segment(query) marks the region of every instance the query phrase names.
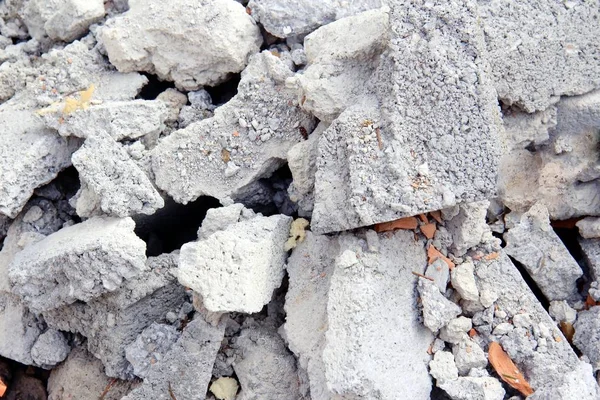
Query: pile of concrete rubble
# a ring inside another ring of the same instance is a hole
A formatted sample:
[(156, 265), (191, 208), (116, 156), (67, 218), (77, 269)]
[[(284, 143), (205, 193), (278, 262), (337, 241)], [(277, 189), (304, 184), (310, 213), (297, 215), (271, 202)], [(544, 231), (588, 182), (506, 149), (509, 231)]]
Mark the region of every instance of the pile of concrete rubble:
[[(365, 0), (250, 0), (4, 0), (0, 12), (0, 357), (51, 371), (47, 383), (48, 399), (284, 400), (313, 399), (599, 399), (600, 341), (600, 89), (600, 6), (597, 1), (575, 0)], [(0, 378), (0, 387), (15, 392), (19, 384)]]

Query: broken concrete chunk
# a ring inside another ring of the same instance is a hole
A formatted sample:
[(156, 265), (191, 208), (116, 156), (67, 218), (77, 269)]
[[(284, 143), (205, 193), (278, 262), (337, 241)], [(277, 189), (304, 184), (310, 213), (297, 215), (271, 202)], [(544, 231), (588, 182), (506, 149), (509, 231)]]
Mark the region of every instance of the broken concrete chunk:
[(523, 265), (549, 301), (560, 300), (565, 300), (577, 293), (576, 280), (584, 274), (577, 262), (573, 259), (565, 246), (550, 225), (548, 211), (543, 205), (538, 203), (530, 208), (530, 210), (521, 217), (519, 225), (512, 228), (504, 235), (507, 245), (505, 249), (506, 253)]
[(454, 318), (461, 314), (462, 310), (458, 305), (445, 298), (434, 283), (425, 279), (420, 279), (417, 287), (420, 295), (423, 308), (424, 325), (435, 333), (443, 327)]
[(214, 394), (217, 399), (222, 400), (235, 400), (239, 387), (238, 383), (234, 378), (226, 377), (221, 377), (214, 381), (209, 388), (210, 392)]
[(294, 74), (280, 60), (266, 50), (251, 57), (248, 67), (243, 72), (237, 95), (228, 102), (215, 110), (215, 116), (192, 124), (171, 134), (160, 142), (152, 152), (152, 169), (156, 177), (157, 186), (168, 193), (175, 201), (185, 204), (205, 194), (223, 200), (228, 197), (235, 199), (244, 194), (244, 189), (260, 178), (267, 177), (283, 164), (288, 150), (302, 139), (301, 128), (311, 132), (315, 123), (312, 117), (293, 104), (297, 102), (295, 92), (285, 88), (285, 80)]
[(467, 333), (472, 327), (472, 322), (469, 318), (462, 316), (451, 320), (441, 329), (439, 335), (440, 339), (441, 339), (448, 343), (457, 344), (467, 339), (468, 339)]
[(71, 154), (77, 149), (79, 142), (68, 139), (61, 138), (45, 127), (40, 118), (31, 111), (21, 110), (16, 110), (5, 104), (0, 109), (0, 124), (3, 128), (2, 135), (3, 139), (0, 143), (0, 154), (4, 155), (0, 159), (0, 213), (12, 218), (16, 216), (32, 195), (34, 190), (54, 179), (61, 170), (71, 165)]
[(240, 72), (246, 65), (250, 55), (259, 51), (262, 40), (259, 29), (240, 4), (232, 0), (204, 0), (200, 2), (189, 0), (178, 0), (167, 4), (158, 0), (129, 0), (129, 11), (108, 21), (100, 33), (99, 40), (105, 47), (110, 61), (120, 72), (144, 71), (158, 75), (160, 79), (174, 81), (178, 88), (186, 90), (195, 90), (205, 85), (215, 86), (225, 80), (230, 73)]
[(500, 130), (499, 132), (504, 152), (519, 148), (524, 149), (530, 145), (538, 146), (548, 141), (549, 137), (549, 131), (557, 126), (557, 109), (554, 105), (547, 108), (548, 109), (531, 114), (513, 108), (502, 116), (504, 129)]
[[(484, 30), (491, 70), (491, 77), (498, 92), (499, 98), (506, 104), (516, 104), (528, 112), (545, 109), (564, 95), (572, 96), (588, 92), (600, 86), (600, 67), (597, 61), (600, 47), (592, 37), (600, 32), (597, 20), (600, 16), (598, 4), (594, 2), (586, 3), (557, 2), (550, 0), (530, 0), (517, 3), (502, 1), (478, 1), (480, 20)], [(538, 37), (551, 39), (540, 42)]]
[(9, 293), (4, 292), (0, 292), (0, 355), (26, 365), (31, 365), (35, 364), (31, 355), (31, 349), (44, 329), (43, 321), (29, 311), (19, 298)]
[(573, 342), (581, 352), (588, 357), (595, 372), (600, 369), (600, 306), (595, 306), (587, 310), (585, 310), (578, 313), (577, 320), (574, 325), (575, 330), (575, 334), (573, 338)]
[(164, 101), (154, 100), (134, 100), (132, 101), (118, 101), (105, 103), (78, 110), (58, 118), (54, 115), (48, 114), (43, 116), (44, 120), (49, 127), (56, 129), (61, 136), (73, 136), (85, 138), (102, 134), (106, 134), (118, 141), (125, 139), (136, 139), (146, 135), (158, 134), (164, 127), (164, 123), (167, 117), (167, 109)]
[(260, 399), (269, 400), (296, 400), (300, 398), (299, 387), (299, 382), (295, 358), (287, 349), (281, 337), (275, 332), (260, 328), (251, 328), (243, 330), (235, 343), (235, 347), (240, 353), (240, 357), (233, 367), (242, 389), (235, 399), (240, 400)]
[(562, 378), (555, 382), (549, 382), (547, 386), (542, 387), (538, 387), (532, 395), (527, 397), (528, 400), (541, 400), (555, 397), (566, 400), (597, 400), (599, 394), (598, 385), (595, 381), (592, 368), (587, 362), (581, 361), (576, 364), (573, 370), (566, 372)]
[(443, 260), (441, 258), (437, 258), (434, 262), (428, 265), (425, 274), (426, 277), (432, 278), (434, 282), (438, 288), (440, 292), (444, 293), (446, 290), (450, 275), (448, 264)]
[(436, 386), (440, 386), (443, 382), (458, 379), (458, 370), (455, 364), (453, 354), (447, 351), (437, 351), (434, 356), (432, 362), (431, 360), (429, 364), (430, 372), (431, 376), (436, 379)]
[(577, 317), (577, 311), (570, 307), (566, 301), (550, 301), (549, 312), (550, 316), (558, 322), (564, 322), (572, 324), (574, 323)]
[(474, 340), (468, 338), (453, 346), (453, 353), (456, 365), (460, 374), (464, 376), (467, 375), (472, 368), (485, 368), (488, 362), (487, 357), (483, 350)]
[(576, 225), (578, 228), (581, 236), (586, 239), (596, 238), (600, 238), (600, 217), (587, 217), (577, 222)]
[(171, 348), (160, 363), (150, 369), (146, 378), (141, 386), (135, 389), (121, 400), (144, 400), (148, 399), (167, 400), (174, 397), (179, 399), (204, 400), (212, 374), (213, 365), (224, 335), (225, 324), (214, 327), (198, 317), (189, 323), (183, 331), (180, 338)]
[(23, 19), (31, 36), (38, 40), (42, 41), (46, 35), (54, 40), (69, 42), (82, 36), (87, 32), (89, 26), (101, 20), (105, 16), (104, 0), (29, 0), (25, 2), (23, 14)]
[(205, 307), (211, 312), (226, 312), (233, 311), (249, 313), (258, 312), (270, 301), (274, 290), (280, 285), (284, 272), (285, 255), (284, 244), (288, 237), (292, 217), (280, 215), (266, 217), (260, 216), (231, 225), (225, 229), (215, 232), (206, 238), (182, 246), (179, 261), (178, 279), (183, 284), (201, 294)]
[(371, 9), (381, 7), (381, 0), (376, 0), (340, 2), (333, 0), (327, 0), (316, 2), (305, 0), (296, 1), (291, 3), (283, 0), (251, 0), (248, 4), (248, 8), (254, 18), (264, 26), (266, 31), (277, 37), (282, 38), (306, 35), (320, 26), (328, 24), (333, 21)]
[(72, 350), (65, 362), (59, 365), (51, 371), (48, 381), (48, 400), (54, 400), (77, 399), (92, 399), (97, 397), (104, 392), (106, 388), (110, 385), (110, 389), (105, 395), (104, 400), (120, 400), (130, 389), (131, 383), (115, 380), (105, 375), (103, 370), (103, 366), (101, 362), (86, 350), (84, 346), (78, 346)]
[(31, 357), (35, 364), (45, 369), (51, 369), (65, 359), (68, 355), (71, 349), (63, 333), (54, 329), (49, 329), (40, 335), (31, 349)]
[(128, 345), (125, 349), (126, 358), (133, 365), (133, 373), (140, 378), (146, 378), (152, 366), (161, 361), (174, 343), (178, 340), (180, 334), (174, 326), (156, 323), (151, 325), (142, 331), (135, 341)]
[(88, 217), (99, 214), (121, 217), (125, 217), (140, 214), (151, 214), (164, 206), (164, 201), (152, 184), (147, 176), (129, 156), (123, 147), (106, 134), (99, 134), (87, 138), (83, 146), (73, 154), (72, 159), (73, 164), (78, 171), (82, 185), (74, 200), (76, 209), (79, 216)]
[[(348, 229), (485, 199), (494, 195), (499, 151), (497, 137), (500, 121), (494, 90), (485, 79), (478, 79), (488, 70), (484, 60), (483, 32), (479, 28), (477, 11), (473, 4), (462, 2), (440, 9), (419, 3), (392, 2), (390, 14), (390, 40), (387, 51), (379, 59), (379, 63), (371, 79), (364, 85), (370, 88), (372, 96), (345, 110), (324, 133), (320, 140), (315, 187), (315, 206), (312, 223), (313, 230), (322, 233)], [(431, 30), (438, 32), (432, 37), (423, 37), (415, 32)], [(479, 150), (468, 154), (463, 150), (468, 143)], [(450, 63), (453, 67), (452, 77), (448, 78), (447, 67)], [(432, 59), (424, 66), (422, 59)]]
[(438, 386), (443, 389), (452, 400), (470, 400), (474, 399), (485, 400), (500, 400), (504, 399), (505, 391), (501, 383), (498, 379), (490, 377), (460, 377), (456, 380), (450, 381), (446, 381)]
[(87, 301), (118, 288), (124, 279), (133, 278), (146, 269), (145, 243), (134, 234), (135, 223), (130, 219), (101, 218), (97, 217), (75, 225), (64, 228), (40, 241), (27, 247), (15, 256), (9, 267), (9, 274), (14, 293), (20, 296), (31, 309), (37, 312), (53, 309), (79, 300)]
[(471, 301), (479, 301), (479, 292), (476, 285), (474, 274), (474, 266), (472, 262), (467, 261), (455, 267), (451, 273), (451, 281), (453, 286), (464, 300)]
[(481, 242), (486, 232), (490, 232), (490, 229), (486, 222), (487, 209), (491, 203), (487, 200), (477, 202), (471, 203), (461, 205), (459, 213), (447, 222), (446, 220), (446, 227), (452, 236), (453, 242), (452, 248), (453, 252), (456, 256), (461, 256), (465, 254), (469, 248), (476, 246)]
[(241, 220), (247, 219), (241, 214), (244, 212), (251, 212), (251, 210), (245, 209), (243, 205), (239, 203), (237, 203), (224, 207), (208, 209), (206, 215), (198, 232), (198, 238), (203, 239), (208, 238), (211, 234), (225, 229)]
[(598, 239), (578, 239), (581, 250), (583, 254), (583, 258), (594, 280), (600, 280), (600, 238)]

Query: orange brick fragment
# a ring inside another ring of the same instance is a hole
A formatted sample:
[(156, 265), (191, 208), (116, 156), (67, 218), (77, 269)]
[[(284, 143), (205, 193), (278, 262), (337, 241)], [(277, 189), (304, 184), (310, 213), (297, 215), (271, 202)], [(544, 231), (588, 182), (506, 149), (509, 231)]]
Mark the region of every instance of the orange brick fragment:
[(493, 252), (485, 256), (485, 260), (493, 260), (498, 258), (499, 257), (499, 253), (497, 252)]
[(445, 256), (438, 250), (432, 245), (431, 244), (427, 250), (428, 261), (428, 265), (433, 263), (438, 259), (442, 259), (448, 266), (450, 270), (454, 269), (455, 265), (450, 259)]
[(6, 392), (7, 388), (7, 386), (0, 378), (0, 397), (3, 397)]
[(443, 222), (441, 214), (441, 211), (437, 210), (429, 213), (431, 217), (435, 219), (438, 223), (442, 223)]
[(436, 227), (435, 223), (426, 223), (428, 224), (421, 225), (420, 228), (422, 233), (424, 234), (427, 239), (431, 239), (433, 238), (436, 231)]
[(468, 332), (469, 337), (473, 337), (476, 336), (477, 332), (474, 328), (471, 328)]
[(488, 356), (490, 363), (501, 379), (526, 397), (534, 393), (534, 391), (518, 368), (503, 349), (499, 343), (495, 342), (490, 342)]
[(418, 216), (421, 221), (425, 223), (428, 223), (428, 220), (425, 214), (419, 214)]
[(392, 221), (383, 223), (375, 224), (374, 228), (376, 232), (383, 232), (390, 231), (396, 229), (407, 229), (409, 230), (416, 229), (418, 225), (418, 220), (414, 217), (405, 217), (407, 218), (402, 218)]

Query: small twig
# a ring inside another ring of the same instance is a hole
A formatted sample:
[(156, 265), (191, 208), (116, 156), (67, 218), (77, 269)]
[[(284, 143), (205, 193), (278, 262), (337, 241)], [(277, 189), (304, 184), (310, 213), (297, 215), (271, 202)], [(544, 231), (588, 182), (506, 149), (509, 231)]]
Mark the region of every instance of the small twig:
[(176, 396), (174, 394), (172, 389), (171, 384), (172, 383), (168, 382), (168, 388), (169, 394), (172, 400), (177, 400)]
[(116, 383), (118, 379), (117, 378), (113, 378), (108, 384), (104, 390), (99, 398), (99, 400), (104, 400), (105, 397), (108, 393), (114, 384)]
[(379, 149), (381, 150), (383, 149), (383, 145), (381, 136), (380, 132), (380, 128), (376, 128), (376, 131), (375, 129), (378, 145)]
[(412, 273), (413, 274), (419, 277), (427, 279), (433, 282), (434, 280), (433, 278), (429, 277), (417, 272), (413, 271), (411, 271)]

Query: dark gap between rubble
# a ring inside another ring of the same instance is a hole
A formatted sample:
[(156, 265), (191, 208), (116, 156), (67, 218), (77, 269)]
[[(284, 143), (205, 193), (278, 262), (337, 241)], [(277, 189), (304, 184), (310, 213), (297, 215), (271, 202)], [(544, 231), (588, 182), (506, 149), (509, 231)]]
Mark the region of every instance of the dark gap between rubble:
[(147, 243), (146, 256), (157, 256), (164, 253), (169, 253), (180, 248), (183, 244), (197, 239), (197, 231), (206, 215), (208, 209), (222, 207), (217, 199), (209, 196), (202, 196), (196, 200), (185, 205), (177, 203), (169, 197), (165, 201), (165, 206), (152, 215), (148, 216), (139, 216), (135, 217), (136, 225), (135, 234)]
[(46, 389), (50, 371), (35, 367), (22, 364), (0, 356), (0, 377), (8, 388), (3, 398), (10, 399), (47, 400), (47, 393)]
[(586, 262), (578, 241), (578, 230), (576, 227), (570, 228), (565, 228), (553, 227), (555, 232), (561, 240), (573, 258), (580, 266), (584, 272), (584, 276), (577, 280), (577, 287), (580, 294), (584, 297), (587, 292), (589, 285), (593, 280), (590, 269)]
[(447, 395), (445, 391), (440, 388), (436, 386), (433, 386), (430, 395), (430, 400), (451, 400), (452, 398)]
[(213, 105), (218, 106), (224, 104), (230, 100), (237, 94), (238, 88), (239, 83), (241, 79), (241, 73), (235, 74), (229, 74), (228, 79), (222, 83), (216, 86), (206, 86), (204, 89), (210, 94)]
[(529, 274), (523, 265), (513, 258), (514, 257), (509, 256), (510, 259), (520, 273), (523, 278), (537, 299), (547, 312), (549, 308), (549, 302), (536, 283)]
[(165, 81), (161, 80), (155, 75), (150, 74), (146, 73), (141, 73), (148, 78), (148, 83), (143, 87), (138, 96), (140, 98), (146, 100), (152, 100), (156, 99), (159, 94), (170, 88), (175, 88), (174, 82)]

